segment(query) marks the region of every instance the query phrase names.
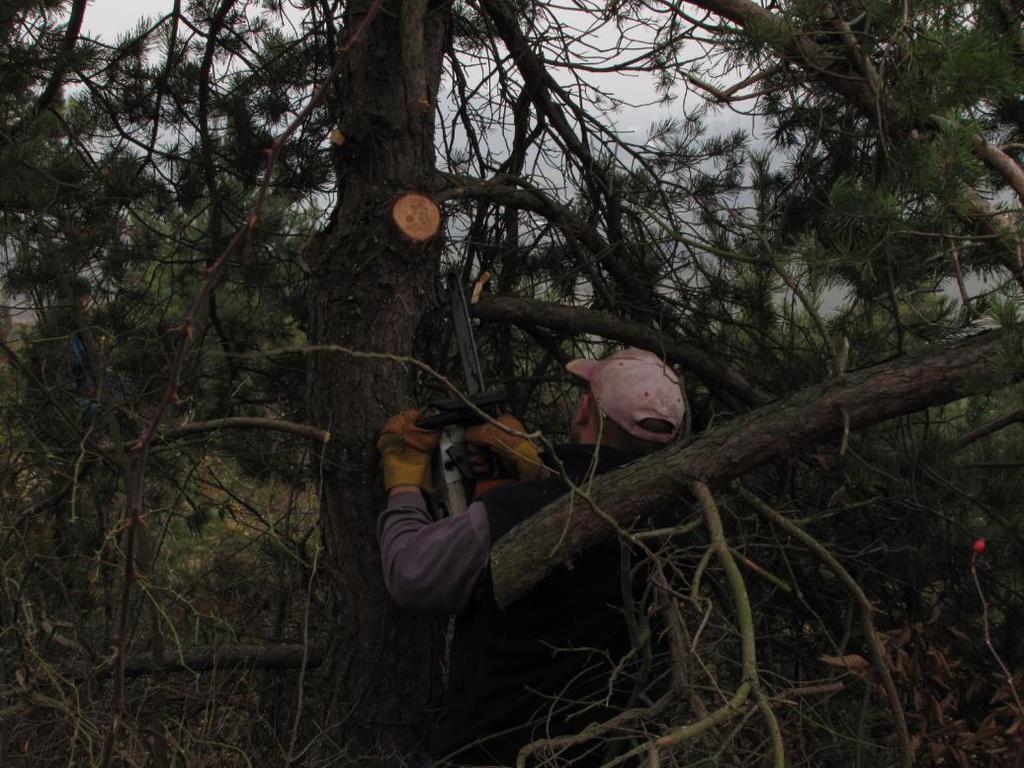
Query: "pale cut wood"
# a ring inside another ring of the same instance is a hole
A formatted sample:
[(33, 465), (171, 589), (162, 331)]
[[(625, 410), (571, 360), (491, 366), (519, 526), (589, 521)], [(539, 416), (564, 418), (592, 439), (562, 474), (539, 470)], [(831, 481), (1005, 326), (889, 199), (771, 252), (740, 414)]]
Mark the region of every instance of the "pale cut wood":
[(392, 209), (392, 217), (397, 227), (405, 236), (414, 241), (421, 242), (432, 239), (439, 231), (441, 218), (439, 208), (433, 200), (419, 193), (407, 193), (400, 196), (394, 203)]

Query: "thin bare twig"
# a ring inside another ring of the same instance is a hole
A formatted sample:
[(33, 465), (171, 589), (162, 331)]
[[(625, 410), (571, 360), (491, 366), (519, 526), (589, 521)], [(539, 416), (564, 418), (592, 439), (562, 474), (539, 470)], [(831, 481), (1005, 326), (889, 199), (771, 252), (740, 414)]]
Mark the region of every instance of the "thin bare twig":
[(973, 552), (970, 564), (970, 571), (982, 605), (983, 632), (985, 644), (1001, 669), (1020, 713), (1024, 713), (1024, 705), (1017, 690), (1013, 676), (993, 644), (990, 629), (988, 606), (977, 572), (976, 565), (978, 553)]
[(320, 549), (318, 546), (314, 552), (312, 565), (307, 588), (306, 602), (303, 621), (303, 638), (301, 662), (297, 684), (296, 705), (288, 751), (285, 761), (286, 766), (292, 765), (296, 761), (295, 750), (298, 739), (303, 703), (306, 673), (310, 654), (309, 631), (309, 619), (313, 593), (319, 560)]
[(330, 442), (331, 433), (316, 427), (267, 417), (228, 417), (202, 422), (192, 422), (177, 426), (155, 439), (154, 444), (192, 435), (231, 429), (257, 429), (279, 431), (299, 435), (323, 443)]
[(796, 539), (813, 552), (840, 580), (860, 607), (863, 630), (873, 664), (886, 693), (895, 724), (903, 768), (913, 768), (913, 751), (899, 694), (892, 676), (886, 654), (873, 621), (873, 607), (860, 586), (836, 558), (819, 542), (798, 525), (784, 516), (746, 488), (738, 487), (738, 493), (758, 514)]

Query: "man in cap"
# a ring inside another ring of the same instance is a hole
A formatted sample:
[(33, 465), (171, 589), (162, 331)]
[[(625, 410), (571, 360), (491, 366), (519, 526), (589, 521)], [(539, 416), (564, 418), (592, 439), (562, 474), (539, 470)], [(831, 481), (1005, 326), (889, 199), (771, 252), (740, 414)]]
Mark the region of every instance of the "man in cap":
[[(430, 479), (430, 459), (439, 436), (415, 427), (416, 411), (407, 411), (389, 420), (379, 444), (389, 502), (378, 523), (385, 584), (402, 607), (422, 613), (456, 614), (445, 707), (430, 736), (429, 753), (458, 765), (512, 765), (520, 748), (536, 738), (578, 733), (589, 723), (606, 720), (623, 706), (630, 690), (629, 665), (621, 663), (631, 650), (624, 613), (619, 541), (610, 540), (587, 551), (569, 568), (559, 568), (518, 601), (502, 610), (497, 607), (490, 584), (489, 561), (491, 547), (517, 525), (566, 492), (566, 482), (548, 471), (518, 421), (506, 415), (498, 420), (512, 431), (490, 424), (467, 429), (467, 442), (492, 450), (521, 482), (498, 487), (472, 503), (465, 513), (433, 522), (422, 494)], [(682, 425), (685, 408), (679, 379), (659, 356), (629, 347), (601, 360), (573, 360), (566, 368), (589, 384), (572, 417), (570, 432), (575, 443), (555, 449), (562, 467), (574, 483), (623, 465), (670, 442)], [(590, 743), (572, 749), (573, 765), (601, 764), (602, 745)]]

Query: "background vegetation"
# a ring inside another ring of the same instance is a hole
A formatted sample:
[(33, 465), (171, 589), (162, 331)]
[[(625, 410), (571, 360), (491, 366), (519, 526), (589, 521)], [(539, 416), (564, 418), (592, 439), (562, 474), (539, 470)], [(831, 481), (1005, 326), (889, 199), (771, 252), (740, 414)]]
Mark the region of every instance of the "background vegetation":
[[(1024, 750), (1024, 648), (1017, 629), (1024, 616), (1024, 395), (1021, 354), (1024, 34), (1020, 1), (676, 2), (387, 2), (176, 0), (111, 43), (83, 35), (86, 1), (22, 0), (0, 11), (0, 337), (0, 765), (345, 765), (410, 761), (443, 682), (443, 628), (390, 607), (376, 578), (374, 518), (380, 504), (372, 439), (385, 414), (447, 391), (411, 358), (459, 378), (441, 296), (449, 268), (468, 284), (492, 275), (476, 312), (486, 373), (526, 422), (557, 442), (576, 393), (561, 364), (624, 341), (657, 350), (685, 373), (691, 419), (676, 458), (748, 423), (774, 436), (763, 456), (724, 479), (645, 465), (643, 477), (672, 477), (671, 502), (693, 510), (684, 531), (638, 522), (632, 532), (637, 560), (658, 564), (643, 600), (627, 612), (637, 634), (636, 711), (593, 737), (612, 764), (633, 753), (650, 765), (1018, 765)], [(444, 233), (426, 246), (409, 245), (388, 224), (388, 201), (413, 187), (432, 196), (444, 209)], [(827, 440), (771, 433), (773, 408), (802, 397), (831, 421)], [(633, 92), (664, 101), (670, 115), (637, 134), (619, 128)], [(981, 343), (991, 350), (957, 386), (939, 386), (925, 360), (961, 358)], [(406, 19), (424, 13), (411, 34), (425, 50), (425, 114), (416, 110)], [(534, 763), (565, 764), (557, 743), (527, 746)], [(863, 383), (885, 364), (904, 372), (873, 389)], [(397, 355), (368, 363), (353, 352)], [(857, 415), (865, 398), (878, 417)]]

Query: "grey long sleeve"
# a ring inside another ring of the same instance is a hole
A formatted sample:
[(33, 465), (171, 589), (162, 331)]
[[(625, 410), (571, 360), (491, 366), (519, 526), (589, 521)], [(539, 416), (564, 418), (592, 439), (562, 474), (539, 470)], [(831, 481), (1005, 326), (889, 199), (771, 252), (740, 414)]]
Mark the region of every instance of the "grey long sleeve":
[(431, 519), (422, 496), (418, 493), (402, 493), (392, 497), (378, 519), (378, 533), (385, 584), (396, 602), (403, 607), (419, 613), (445, 614), (461, 612), (468, 607), (488, 567), (490, 545), (490, 530), (485, 507), (482, 502), (475, 502), (462, 514), (435, 521)]

